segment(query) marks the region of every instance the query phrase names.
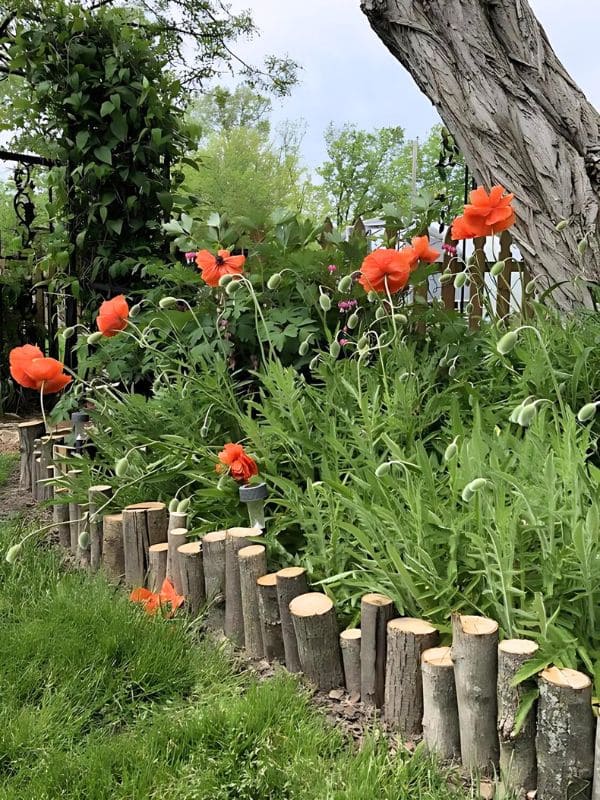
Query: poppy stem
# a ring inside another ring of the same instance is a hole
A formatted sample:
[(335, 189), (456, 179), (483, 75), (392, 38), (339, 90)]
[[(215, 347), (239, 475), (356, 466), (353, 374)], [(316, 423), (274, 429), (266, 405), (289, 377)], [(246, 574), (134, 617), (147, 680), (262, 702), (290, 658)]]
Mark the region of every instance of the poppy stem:
[(44, 389), (45, 381), (42, 381), (40, 391), (40, 405), (46, 436), (49, 432), (45, 411), (44, 404)]

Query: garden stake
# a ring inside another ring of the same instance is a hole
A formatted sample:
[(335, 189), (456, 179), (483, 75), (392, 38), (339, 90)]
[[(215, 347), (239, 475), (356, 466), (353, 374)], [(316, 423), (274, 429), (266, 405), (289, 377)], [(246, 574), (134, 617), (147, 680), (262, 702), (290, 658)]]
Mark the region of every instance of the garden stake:
[(333, 602), (327, 595), (317, 592), (300, 595), (291, 601), (290, 608), (297, 639), (299, 655), (303, 673), (317, 688), (327, 691), (342, 686), (344, 682), (339, 641), (338, 626)]
[(390, 621), (387, 626), (387, 645), (384, 707), (386, 720), (394, 726), (404, 741), (413, 741), (422, 734), (423, 700), (421, 669), (421, 655), (425, 650), (435, 647), (439, 640), (439, 634), (435, 627), (425, 620), (412, 618), (398, 618)]
[(187, 513), (183, 512), (169, 512), (166, 539), (169, 544), (167, 555), (166, 575), (171, 581), (176, 588), (176, 591), (181, 595), (181, 577), (179, 573), (179, 561), (177, 557), (177, 547), (184, 542), (179, 539), (172, 537), (171, 533), (175, 530), (187, 529)]
[(267, 573), (266, 548), (261, 545), (250, 545), (238, 551), (238, 562), (240, 577), (240, 586), (244, 626), (245, 648), (249, 657), (260, 660), (264, 655), (264, 649), (259, 607), (257, 580)]
[(250, 539), (262, 536), (262, 530), (255, 528), (236, 527), (226, 531), (225, 551), (225, 634), (239, 647), (244, 646), (244, 627), (241, 596), (239, 567), (237, 558), (239, 550), (253, 543)]
[(201, 543), (197, 540), (180, 545), (177, 549), (178, 562), (183, 594), (185, 598), (185, 606), (192, 616), (196, 617), (205, 603), (206, 598)]
[(153, 545), (149, 547), (149, 569), (147, 581), (148, 588), (154, 592), (159, 592), (166, 577), (168, 545), (167, 541)]
[(102, 518), (97, 512), (106, 502), (112, 495), (112, 487), (108, 485), (95, 485), (88, 488), (88, 518), (90, 541), (90, 568), (92, 572), (97, 572), (101, 564), (102, 554), (102, 537), (103, 533), (102, 522)]
[(422, 654), (421, 665), (423, 696), (423, 716), (422, 723), (424, 744), (428, 751), (433, 752), (441, 761), (457, 761), (460, 757), (460, 737), (454, 671), (450, 647), (438, 647), (427, 650)]
[(394, 615), (394, 607), (392, 599), (384, 595), (375, 593), (363, 595), (361, 602), (361, 700), (367, 706), (374, 706), (380, 709), (384, 702), (384, 694), (386, 665), (387, 635), (387, 623)]
[(19, 485), (21, 489), (32, 491), (32, 456), (34, 448), (34, 441), (43, 435), (45, 431), (43, 420), (32, 420), (18, 424), (20, 457), (20, 474)]
[(206, 623), (208, 628), (214, 631), (223, 631), (224, 627), (225, 611), (225, 531), (214, 531), (205, 535), (202, 540), (203, 559), (205, 583), (205, 592), (207, 600), (207, 618)]
[(357, 628), (351, 628), (340, 633), (340, 645), (343, 663), (346, 690), (352, 699), (357, 700), (360, 698), (361, 673), (360, 660), (361, 638), (361, 631)]
[[(125, 577), (127, 584), (136, 587), (143, 587), (149, 564), (149, 546), (166, 541), (167, 517), (166, 504), (158, 502), (148, 502), (130, 505), (123, 510), (123, 539), (125, 566)], [(176, 587), (179, 594), (181, 587)]]
[(300, 672), (301, 668), (294, 625), (289, 608), (290, 601), (300, 595), (308, 592), (308, 586), (305, 569), (301, 567), (288, 567), (277, 572), (277, 593), (285, 657), (285, 663), (288, 671), (295, 673)]
[(123, 513), (107, 515), (103, 516), (102, 564), (103, 569), (109, 579), (117, 583), (122, 581), (125, 576), (124, 551), (123, 538)]
[(285, 656), (277, 596), (277, 580), (276, 573), (271, 573), (260, 577), (257, 581), (259, 610), (265, 658), (270, 662), (275, 660), (283, 662)]
[[(55, 503), (53, 507), (53, 521), (55, 522), (60, 545), (65, 548), (70, 548), (71, 543), (70, 534), (69, 507), (69, 503)], [(68, 495), (69, 490), (65, 487), (57, 487), (55, 490), (55, 499)]]
[(537, 652), (538, 646), (534, 641), (527, 639), (508, 639), (501, 642), (498, 647), (498, 676), (497, 691), (498, 713), (498, 727), (500, 747), (500, 774), (504, 788), (516, 795), (523, 795), (537, 787), (537, 777), (535, 743), (536, 727), (536, 708), (534, 703), (529, 710), (519, 732), (515, 735), (515, 723), (524, 695), (536, 689), (534, 680), (525, 681), (513, 687), (512, 682), (521, 666)]

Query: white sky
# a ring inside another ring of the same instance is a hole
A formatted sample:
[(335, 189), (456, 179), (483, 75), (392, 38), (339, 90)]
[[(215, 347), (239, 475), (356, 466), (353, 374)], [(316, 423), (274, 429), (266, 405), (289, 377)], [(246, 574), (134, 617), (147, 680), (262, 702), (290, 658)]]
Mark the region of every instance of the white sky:
[[(275, 119), (303, 119), (309, 124), (303, 147), (304, 158), (311, 167), (319, 163), (324, 157), (323, 132), (330, 120), (339, 125), (350, 121), (366, 129), (389, 125), (401, 125), (411, 137), (422, 135), (439, 119), (429, 101), (419, 91), (410, 76), (381, 43), (359, 8), (358, 0), (232, 0), (233, 11), (249, 7), (261, 32), (261, 38), (237, 46), (236, 50), (249, 60), (257, 61), (266, 53), (287, 54), (301, 64), (300, 84), (289, 98), (275, 102)], [(600, 60), (599, 56), (600, 0), (530, 0), (531, 5), (545, 28), (551, 43), (568, 70), (597, 108), (600, 104)]]

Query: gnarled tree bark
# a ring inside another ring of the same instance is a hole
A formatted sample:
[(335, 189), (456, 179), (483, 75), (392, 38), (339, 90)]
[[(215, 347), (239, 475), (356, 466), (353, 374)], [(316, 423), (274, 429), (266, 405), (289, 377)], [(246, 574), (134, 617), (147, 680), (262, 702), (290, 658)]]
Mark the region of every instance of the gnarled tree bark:
[[(499, 182), (516, 195), (516, 237), (529, 267), (537, 274), (545, 274), (555, 282), (581, 275), (591, 281), (600, 281), (600, 113), (592, 106), (559, 61), (527, 0), (361, 0), (361, 7), (378, 36), (412, 76), (421, 90), (428, 96), (453, 135), (477, 181), (487, 187)], [(589, 297), (570, 284), (562, 287), (556, 298), (562, 305)], [(589, 245), (584, 255), (578, 253), (577, 245), (585, 236)], [(565, 218), (571, 223), (560, 233), (554, 226)]]

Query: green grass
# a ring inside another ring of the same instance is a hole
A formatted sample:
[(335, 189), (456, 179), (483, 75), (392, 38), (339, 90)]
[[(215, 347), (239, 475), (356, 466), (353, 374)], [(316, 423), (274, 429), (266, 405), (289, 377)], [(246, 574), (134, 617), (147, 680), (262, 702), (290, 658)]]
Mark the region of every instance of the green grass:
[[(128, 798), (132, 800), (169, 797), (193, 800), (387, 800), (449, 800), (461, 796), (458, 790), (449, 789), (444, 774), (421, 752), (412, 758), (388, 755), (386, 742), (374, 734), (359, 752), (311, 706), (307, 695), (296, 680), (282, 671), (275, 679), (259, 684), (250, 674), (236, 670), (230, 656), (210, 642), (193, 645), (183, 619), (168, 621), (148, 617), (102, 579), (62, 571), (58, 553), (30, 540), (17, 564), (0, 563), (0, 798), (14, 800)], [(0, 526), (0, 546), (3, 552), (21, 534), (22, 523), (16, 518)]]
[(14, 453), (0, 453), (0, 486), (5, 484), (13, 471), (14, 465), (18, 459), (18, 455)]

